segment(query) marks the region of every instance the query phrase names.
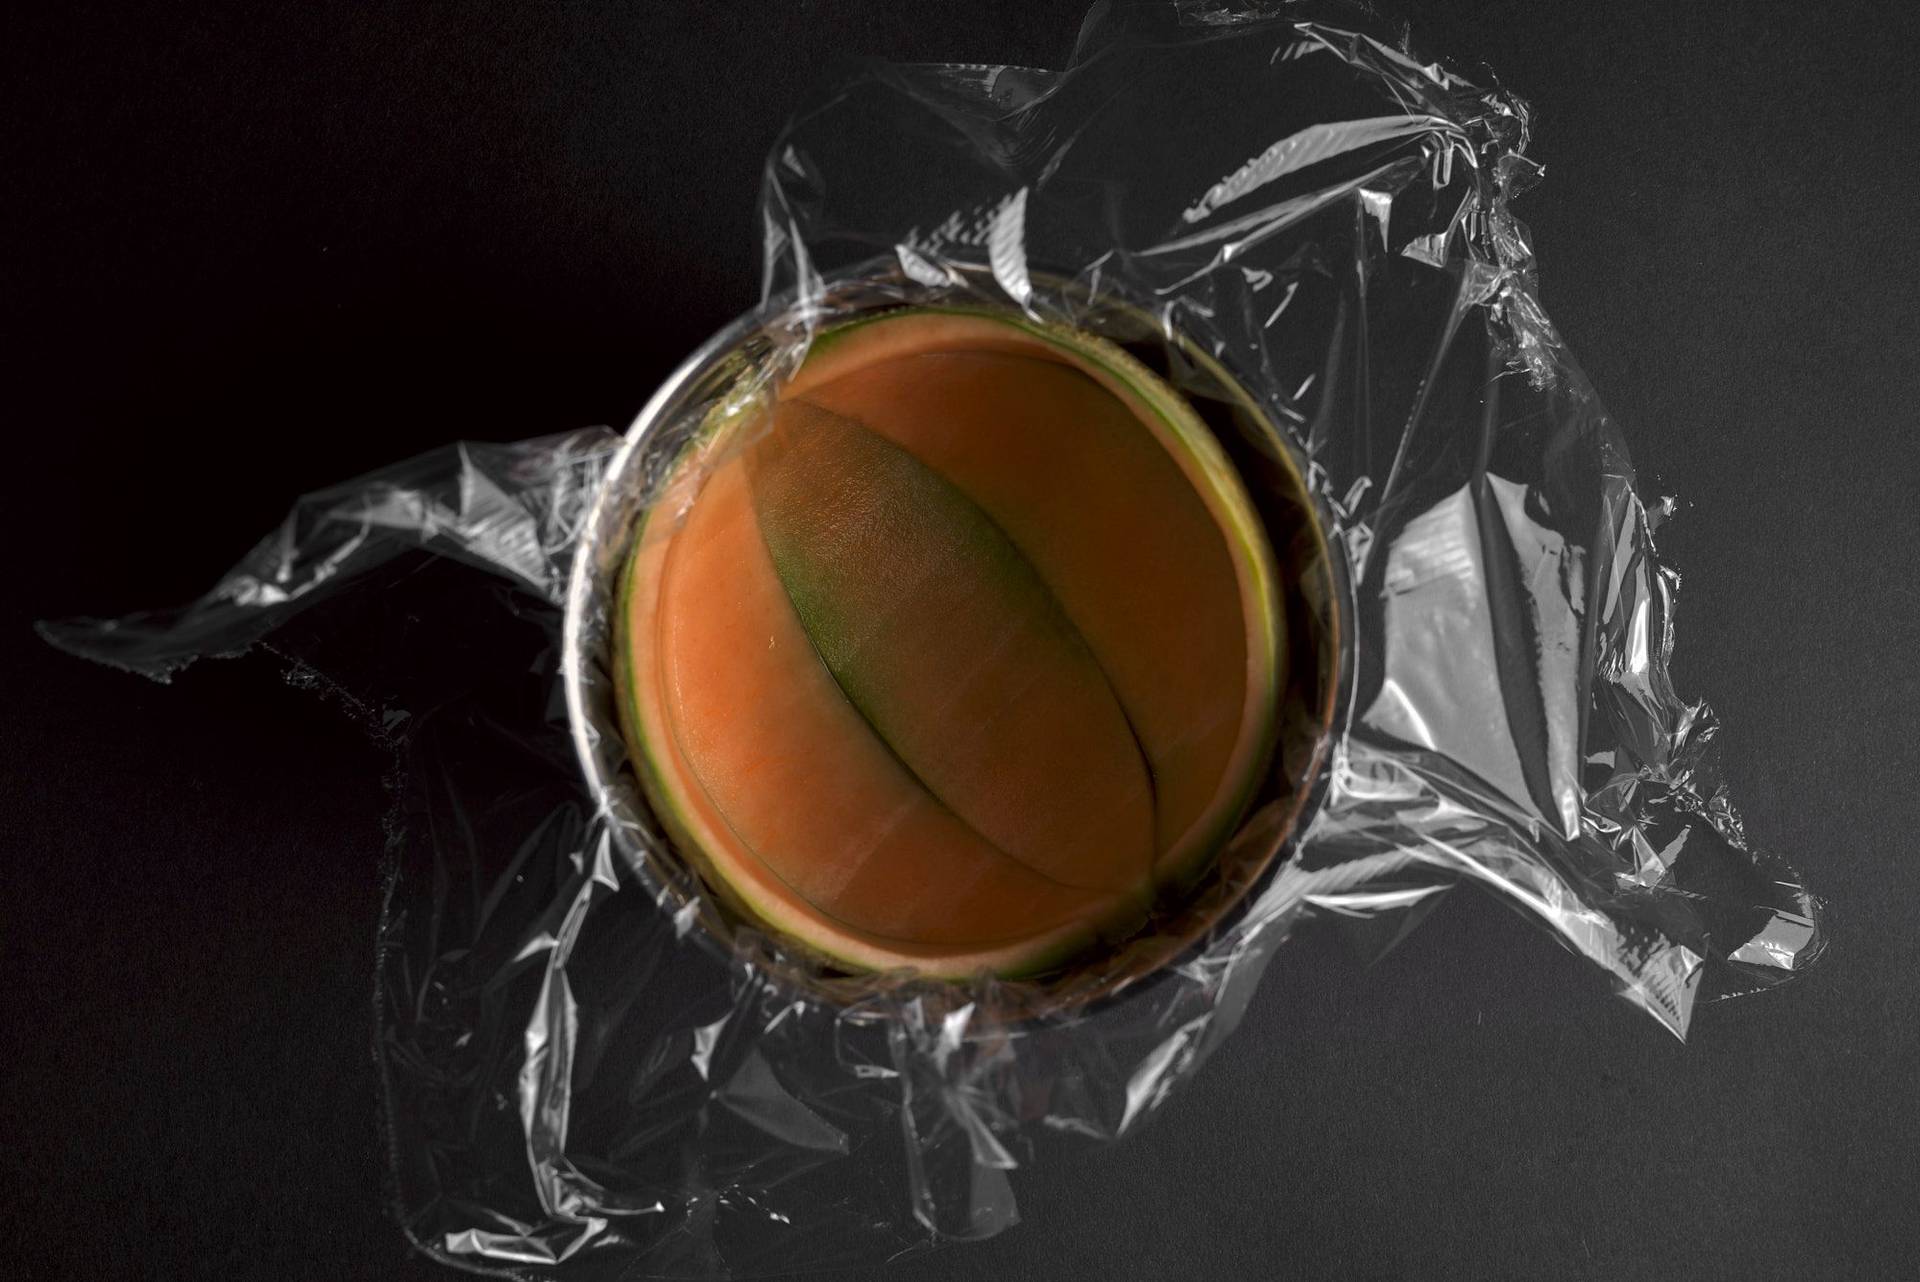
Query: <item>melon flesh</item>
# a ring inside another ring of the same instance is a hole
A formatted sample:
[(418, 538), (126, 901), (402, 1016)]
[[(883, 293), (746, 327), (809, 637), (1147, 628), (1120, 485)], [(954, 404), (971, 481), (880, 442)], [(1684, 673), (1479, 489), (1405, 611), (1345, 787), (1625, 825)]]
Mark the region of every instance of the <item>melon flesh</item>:
[(773, 568), (753, 510), (742, 462), (738, 455), (715, 469), (690, 512), (665, 566), (660, 605), (659, 659), (680, 790), (707, 831), (701, 847), (724, 863), (721, 871), (765, 916), (778, 914), (778, 902), (798, 896), (844, 938), (822, 947), (845, 954), (864, 942), (879, 953), (892, 945), (972, 949), (1064, 930), (1077, 935), (1110, 897), (1053, 882), (993, 847), (922, 787), (869, 729), (818, 659)]
[(1202, 870), (1243, 811), (1270, 750), (1279, 643), (1271, 558), (1237, 478), (1185, 403), (1119, 351), (1087, 337), (986, 315), (908, 310), (823, 335), (799, 372), (754, 421), (713, 431), (682, 459), (635, 543), (616, 638), (623, 721), (644, 789), (670, 835), (736, 908), (856, 969), (907, 966), (935, 975), (1032, 973), (1138, 924), (1158, 887)]
[(747, 452), (761, 530), (780, 577), (825, 667), (880, 738), (931, 793), (997, 848), (1063, 884), (1108, 891), (1137, 891), (1151, 871), (1155, 812), (1147, 768), (1128, 722), (1095, 657), (1023, 554), (963, 492), (910, 454), (849, 419), (797, 400), (780, 404), (770, 429)]
[(1236, 818), (1244, 799), (1220, 787), (1235, 763), (1256, 751), (1262, 729), (1249, 723), (1249, 692), (1270, 700), (1273, 658), (1258, 635), (1250, 638), (1240, 582), (1229, 543), (1195, 483), (1156, 433), (1142, 430), (1142, 415), (1045, 342), (993, 321), (953, 317), (934, 350), (891, 350), (885, 321), (845, 341), (867, 340), (868, 352), (840, 349), (790, 395), (858, 422), (907, 450), (972, 498), (1025, 554), (1083, 636), (1118, 695), (1152, 770), (1156, 804), (1156, 849), (1169, 875), (1216, 843), (1222, 826)]

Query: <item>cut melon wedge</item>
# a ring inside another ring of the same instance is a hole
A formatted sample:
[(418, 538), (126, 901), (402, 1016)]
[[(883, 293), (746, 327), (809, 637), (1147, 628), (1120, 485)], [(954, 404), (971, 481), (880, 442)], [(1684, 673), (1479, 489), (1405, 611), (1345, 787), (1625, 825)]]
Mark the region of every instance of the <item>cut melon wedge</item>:
[(1251, 504), (1218, 444), (1180, 396), (1118, 348), (1088, 335), (993, 313), (910, 308), (822, 334), (793, 378), (756, 413), (714, 428), (682, 456), (640, 531), (623, 582), (616, 641), (623, 722), (642, 785), (669, 835), (735, 909), (848, 967), (908, 967), (937, 976), (1034, 974), (1137, 927), (1154, 899), (1201, 874), (1248, 806), (1272, 750), (1281, 640), (1274, 562)]
[(771, 430), (745, 450), (760, 528), (777, 573), (826, 669), (879, 738), (927, 790), (994, 845), (1022, 863), (1065, 885), (1121, 893), (1143, 884), (1154, 858), (1155, 809), (1147, 765), (1107, 676), (1065, 612), (1020, 550), (963, 492), (910, 453), (856, 422), (801, 400), (784, 400), (774, 412)]

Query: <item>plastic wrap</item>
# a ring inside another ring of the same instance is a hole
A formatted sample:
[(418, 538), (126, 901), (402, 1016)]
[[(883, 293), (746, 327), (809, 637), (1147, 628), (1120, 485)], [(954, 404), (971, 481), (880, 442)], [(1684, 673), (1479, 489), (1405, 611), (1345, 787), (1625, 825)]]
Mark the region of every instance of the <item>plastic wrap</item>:
[[(1182, 2), (1095, 9), (1068, 69), (876, 65), (788, 128), (767, 160), (762, 304), (688, 360), (624, 438), (601, 429), (512, 445), (458, 445), (310, 497), (206, 597), (181, 611), (45, 626), (57, 645), (155, 677), (261, 643), (354, 714), (395, 756), (376, 1011), (396, 1210), (413, 1241), (448, 1262), (535, 1277), (734, 1276), (877, 1260), (943, 1240), (988, 1236), (1017, 1220), (1011, 1175), (1049, 1134), (1110, 1141), (1138, 1127), (1232, 1030), (1269, 961), (1309, 916), (1353, 922), (1386, 947), (1447, 887), (1468, 880), (1510, 900), (1676, 1035), (1699, 1000), (1758, 989), (1805, 969), (1822, 946), (1815, 903), (1788, 867), (1748, 843), (1712, 765), (1713, 718), (1668, 683), (1675, 585), (1621, 441), (1538, 305), (1527, 236), (1508, 204), (1533, 179), (1524, 106), (1340, 21)], [(675, 443), (705, 416), (751, 399), (791, 370), (819, 329), (880, 305), (929, 301), (998, 308), (1114, 335), (1223, 416), (1292, 582), (1296, 660), (1285, 749), (1243, 836), (1265, 856), (1235, 860), (1137, 944), (1045, 982), (942, 984), (901, 976), (831, 977), (729, 917), (659, 834), (636, 790), (606, 701), (610, 579)]]

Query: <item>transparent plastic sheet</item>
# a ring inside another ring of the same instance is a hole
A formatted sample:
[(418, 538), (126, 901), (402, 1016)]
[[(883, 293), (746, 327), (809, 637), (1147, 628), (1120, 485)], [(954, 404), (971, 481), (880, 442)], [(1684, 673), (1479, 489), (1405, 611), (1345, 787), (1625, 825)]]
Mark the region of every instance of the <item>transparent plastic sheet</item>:
[[(1049, 1135), (1108, 1141), (1134, 1130), (1233, 1028), (1270, 959), (1309, 916), (1341, 921), (1385, 949), (1448, 887), (1467, 880), (1508, 898), (1677, 1035), (1699, 1000), (1765, 988), (1808, 967), (1822, 947), (1816, 903), (1785, 864), (1748, 843), (1713, 766), (1711, 715), (1669, 685), (1675, 577), (1653, 550), (1661, 509), (1642, 502), (1623, 444), (1536, 302), (1526, 233), (1508, 203), (1531, 179), (1525, 108), (1335, 17), (1181, 2), (1096, 8), (1068, 69), (876, 65), (788, 129), (768, 158), (762, 306), (690, 358), (625, 437), (597, 430), (517, 444), (454, 446), (309, 498), (205, 598), (181, 611), (46, 626), (49, 639), (80, 654), (163, 679), (197, 657), (268, 647), (302, 680), (335, 695), (395, 756), (376, 1020), (398, 1215), (416, 1243), (449, 1262), (532, 1277), (738, 1276), (871, 1262), (946, 1239), (988, 1236), (1018, 1220), (1010, 1176)], [(1045, 985), (827, 976), (729, 917), (660, 836), (634, 786), (607, 701), (611, 578), (677, 444), (713, 413), (749, 409), (828, 325), (902, 301), (1007, 309), (1113, 336), (1217, 413), (1296, 584), (1294, 707), (1271, 785), (1211, 881), (1149, 937)]]

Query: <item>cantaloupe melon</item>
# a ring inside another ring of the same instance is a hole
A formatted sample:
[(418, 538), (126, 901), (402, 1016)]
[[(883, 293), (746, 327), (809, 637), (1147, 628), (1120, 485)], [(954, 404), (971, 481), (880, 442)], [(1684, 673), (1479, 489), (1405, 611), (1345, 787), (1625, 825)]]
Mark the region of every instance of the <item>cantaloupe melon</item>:
[(907, 308), (820, 335), (799, 371), (755, 412), (715, 428), (684, 453), (638, 534), (623, 582), (616, 642), (623, 722), (644, 790), (673, 840), (735, 909), (852, 968), (910, 967), (937, 976), (1034, 973), (1138, 925), (1153, 901), (1201, 873), (1244, 811), (1271, 753), (1280, 647), (1278, 583), (1262, 529), (1231, 465), (1188, 404), (1129, 355), (1093, 336), (997, 313)]

